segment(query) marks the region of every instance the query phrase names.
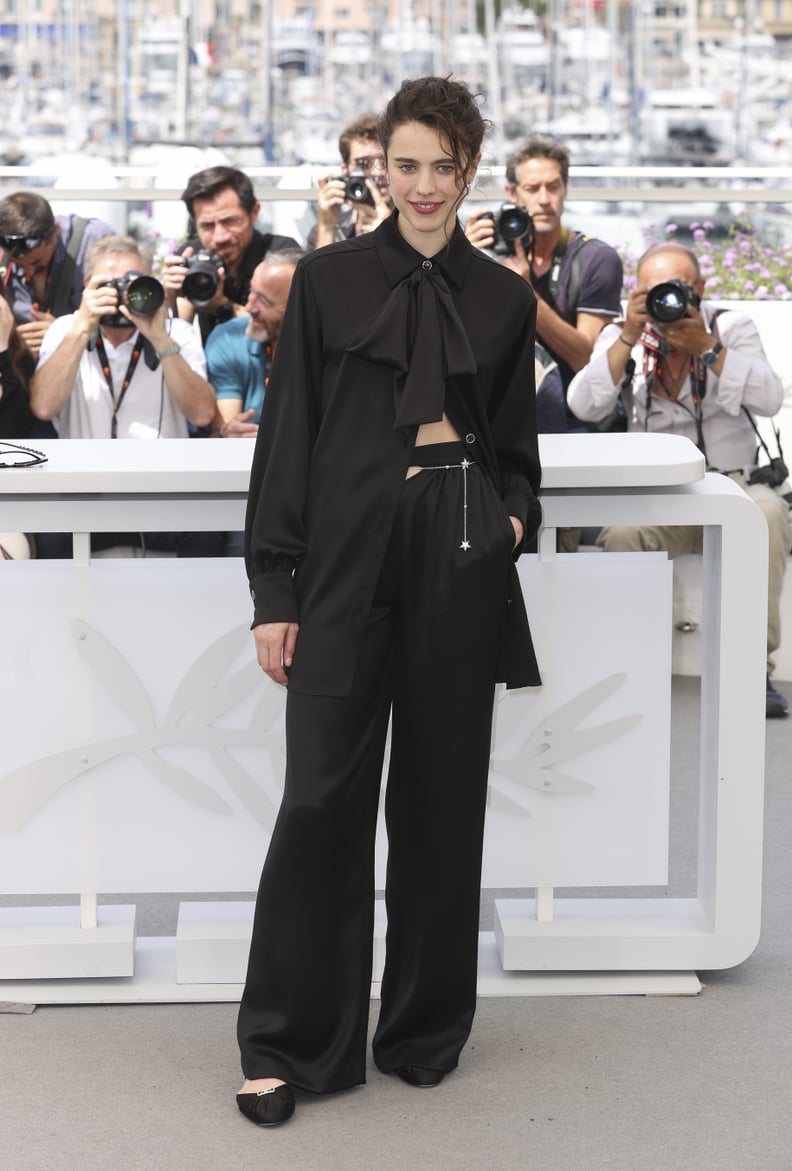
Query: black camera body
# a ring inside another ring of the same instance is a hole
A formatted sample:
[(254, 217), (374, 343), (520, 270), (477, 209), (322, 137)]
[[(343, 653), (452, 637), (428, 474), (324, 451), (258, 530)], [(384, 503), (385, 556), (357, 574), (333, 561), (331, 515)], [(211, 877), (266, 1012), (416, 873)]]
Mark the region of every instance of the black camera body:
[(498, 255), (515, 255), (514, 241), (520, 240), (526, 252), (531, 252), (534, 240), (534, 230), (532, 217), (525, 208), (510, 202), (503, 202), (497, 215), (489, 211), (482, 214), (481, 219), (492, 219), (495, 242), (492, 250)]
[[(163, 286), (156, 278), (138, 271), (130, 271), (123, 276), (102, 282), (98, 287), (111, 287), (116, 289), (118, 296), (118, 304), (127, 308), (134, 313), (151, 317), (163, 304), (165, 297)], [(132, 322), (119, 312), (100, 317), (100, 324), (108, 328), (131, 328)]]
[(701, 299), (695, 289), (677, 278), (656, 285), (647, 293), (646, 302), (647, 313), (651, 319), (661, 324), (671, 324), (685, 317), (689, 306), (699, 309)]
[(344, 183), (346, 202), (375, 206), (375, 201), (366, 183), (366, 173), (362, 170), (351, 170), (345, 175), (333, 176), (338, 181)]
[(759, 484), (764, 484), (772, 488), (776, 488), (782, 485), (788, 478), (789, 472), (784, 460), (781, 456), (771, 458), (768, 464), (756, 467), (749, 476), (748, 483), (752, 485)]
[(198, 309), (203, 308), (211, 302), (218, 288), (220, 281), (219, 270), (223, 265), (222, 257), (215, 252), (205, 249), (201, 249), (192, 256), (184, 259), (189, 271), (182, 284), (182, 295), (186, 298)]

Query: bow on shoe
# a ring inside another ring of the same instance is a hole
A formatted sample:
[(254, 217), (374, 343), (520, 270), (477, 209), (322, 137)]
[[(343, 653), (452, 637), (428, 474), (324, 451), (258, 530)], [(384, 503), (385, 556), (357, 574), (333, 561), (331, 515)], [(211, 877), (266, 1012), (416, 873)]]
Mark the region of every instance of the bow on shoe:
[(444, 410), (446, 378), (477, 372), (476, 360), (446, 281), (439, 269), (428, 261), (397, 284), (385, 303), (347, 348), (347, 352), (393, 368), (403, 376), (395, 380), (395, 428), (442, 420)]

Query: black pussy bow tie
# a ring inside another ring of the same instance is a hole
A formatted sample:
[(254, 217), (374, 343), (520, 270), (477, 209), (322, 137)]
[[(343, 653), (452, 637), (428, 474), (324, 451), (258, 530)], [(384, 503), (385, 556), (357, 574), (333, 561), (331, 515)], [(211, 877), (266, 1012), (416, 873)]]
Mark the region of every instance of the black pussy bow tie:
[(444, 411), (446, 378), (473, 373), (477, 370), (475, 358), (446, 281), (439, 268), (427, 260), (397, 284), (384, 304), (347, 348), (347, 352), (393, 368), (405, 376), (396, 380), (394, 428), (440, 421)]

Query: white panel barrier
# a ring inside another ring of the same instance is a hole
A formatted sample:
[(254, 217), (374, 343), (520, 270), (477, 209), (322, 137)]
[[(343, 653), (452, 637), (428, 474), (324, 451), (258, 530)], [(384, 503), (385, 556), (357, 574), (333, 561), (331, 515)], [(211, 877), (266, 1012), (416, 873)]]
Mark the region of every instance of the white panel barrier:
[[(575, 973), (613, 973), (611, 988), (625, 991), (629, 972), (657, 973), (656, 990), (668, 990), (668, 974), (735, 965), (752, 952), (759, 931), (764, 718), (763, 701), (766, 535), (761, 514), (731, 481), (703, 475), (701, 456), (686, 440), (652, 436), (543, 436), (545, 533), (538, 554), (522, 557), (520, 569), (543, 675), (543, 688), (499, 694), (495, 718), (484, 866), (485, 887), (535, 888), (535, 899), (497, 901), (494, 936), (482, 936), (482, 987), (491, 992), (531, 992), (524, 973)], [(176, 940), (136, 940), (134, 907), (96, 907), (101, 894), (154, 891), (249, 891), (255, 889), (282, 787), (284, 693), (261, 674), (252, 655), (247, 588), (239, 560), (115, 560), (5, 563), (0, 570), (2, 636), (8, 669), (0, 677), (4, 729), (0, 751), (0, 891), (10, 896), (81, 894), (81, 909), (8, 907), (0, 912), (0, 997), (18, 1000), (234, 999), (242, 981), (252, 907), (240, 901), (182, 902)], [(0, 530), (100, 531), (240, 528), (252, 445), (247, 442), (50, 441), (46, 466), (0, 472)], [(700, 800), (697, 889), (686, 899), (624, 897), (625, 888), (662, 888), (668, 881), (672, 565), (664, 555), (555, 555), (555, 526), (641, 523), (705, 524)], [(613, 898), (556, 898), (558, 886), (614, 888)], [(381, 974), (385, 925), (378, 906), (374, 980)], [(378, 885), (384, 885), (385, 839), (380, 831), (377, 856)]]

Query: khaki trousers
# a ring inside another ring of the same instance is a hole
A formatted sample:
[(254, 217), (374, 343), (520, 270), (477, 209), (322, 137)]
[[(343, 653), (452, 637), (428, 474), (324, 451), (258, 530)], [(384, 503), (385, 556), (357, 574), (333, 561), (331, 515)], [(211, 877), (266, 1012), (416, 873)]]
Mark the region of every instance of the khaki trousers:
[[(750, 485), (741, 477), (734, 475), (735, 479), (762, 511), (767, 521), (769, 534), (768, 614), (767, 647), (768, 673), (772, 673), (774, 652), (778, 649), (781, 640), (780, 599), (787, 559), (792, 545), (792, 514), (786, 503), (772, 488), (762, 484)], [(608, 552), (640, 552), (665, 550), (672, 556), (702, 552), (702, 529), (698, 526), (657, 526), (625, 527), (612, 526), (601, 529), (596, 545)]]

